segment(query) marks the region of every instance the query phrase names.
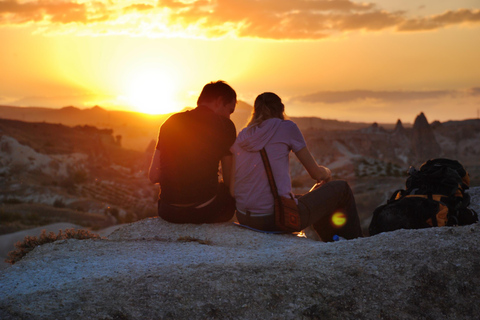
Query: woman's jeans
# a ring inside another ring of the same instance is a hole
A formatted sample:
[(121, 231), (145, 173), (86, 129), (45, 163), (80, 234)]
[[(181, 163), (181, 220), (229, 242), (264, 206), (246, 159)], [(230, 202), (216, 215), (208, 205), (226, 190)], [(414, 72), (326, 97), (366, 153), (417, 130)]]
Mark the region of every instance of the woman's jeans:
[(351, 189), (347, 182), (342, 180), (336, 180), (325, 184), (316, 189), (298, 198), (298, 205), (302, 223), (302, 229), (312, 225), (323, 241), (332, 241), (335, 235), (347, 239), (351, 239), (363, 236), (357, 211), (355, 200)]
[[(352, 191), (347, 182), (342, 180), (336, 180), (328, 183), (298, 198), (298, 206), (302, 223), (302, 230), (311, 225), (321, 238), (325, 242), (333, 241), (335, 235), (347, 239), (351, 239), (363, 236), (361, 229), (355, 201)], [(241, 223), (260, 230), (271, 231), (276, 231), (280, 230), (275, 226), (275, 219), (273, 214), (260, 216), (248, 213), (246, 215), (237, 212), (237, 219)]]

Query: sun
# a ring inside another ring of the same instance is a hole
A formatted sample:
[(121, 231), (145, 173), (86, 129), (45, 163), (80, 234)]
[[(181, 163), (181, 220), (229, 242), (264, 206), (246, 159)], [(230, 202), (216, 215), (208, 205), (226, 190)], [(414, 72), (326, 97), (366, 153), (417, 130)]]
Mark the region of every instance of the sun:
[(175, 98), (176, 91), (173, 80), (159, 70), (144, 70), (144, 71), (136, 74), (129, 79), (129, 84), (125, 95), (128, 102), (139, 112), (150, 114), (163, 114), (177, 112), (180, 108), (178, 101)]

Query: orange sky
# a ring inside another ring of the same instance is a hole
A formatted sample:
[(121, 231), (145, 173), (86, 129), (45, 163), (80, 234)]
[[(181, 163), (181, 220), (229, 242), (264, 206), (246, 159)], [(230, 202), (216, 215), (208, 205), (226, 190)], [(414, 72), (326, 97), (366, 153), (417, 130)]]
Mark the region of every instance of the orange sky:
[(283, 98), (289, 115), (372, 122), (393, 122), (400, 118), (404, 122), (411, 122), (418, 113), (425, 112), (429, 121), (438, 120), (476, 118), (480, 107), (480, 0), (437, 1), (385, 0), (362, 2), (343, 0), (251, 0), (69, 1), (0, 1), (0, 105), (60, 107), (72, 105), (82, 108), (98, 104), (106, 108), (162, 113), (177, 111), (187, 106), (194, 106), (199, 90), (209, 81), (223, 79), (235, 88), (241, 100), (251, 104), (258, 93), (272, 90)]

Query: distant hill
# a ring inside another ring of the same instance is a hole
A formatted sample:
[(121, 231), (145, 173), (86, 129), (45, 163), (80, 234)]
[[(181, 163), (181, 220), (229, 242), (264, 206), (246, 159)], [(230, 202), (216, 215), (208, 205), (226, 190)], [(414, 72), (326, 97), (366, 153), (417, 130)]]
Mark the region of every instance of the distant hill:
[(63, 155), (79, 153), (88, 155), (92, 161), (104, 158), (110, 162), (127, 167), (131, 167), (137, 164), (138, 160), (143, 153), (133, 150), (126, 149), (121, 147), (121, 138), (113, 136), (113, 130), (109, 129), (99, 129), (93, 126), (85, 125), (72, 127), (61, 124), (55, 124), (43, 122), (28, 122), (16, 120), (4, 119), (0, 119), (0, 138), (4, 135), (13, 138), (23, 145), (31, 148), (37, 153), (49, 155)]
[[(0, 106), (0, 118), (6, 119), (19, 120), (29, 122), (43, 122), (63, 124), (69, 126), (85, 125), (94, 126), (100, 129), (113, 129), (113, 136), (121, 136), (122, 146), (129, 149), (137, 150), (142, 152), (156, 140), (159, 127), (171, 114), (151, 115), (136, 112), (118, 111), (114, 111), (106, 110), (98, 106), (85, 109), (80, 109), (73, 106), (69, 106), (59, 109), (36, 107), (24, 107)], [(326, 130), (355, 130), (368, 127), (372, 123), (362, 123), (343, 121), (324, 119), (313, 117), (292, 117), (291, 119), (296, 122), (302, 131), (314, 128)], [(239, 132), (246, 125), (251, 115), (252, 110), (252, 106), (242, 101), (238, 101), (236, 109), (231, 118)], [(393, 128), (394, 124), (381, 124), (386, 128)]]
[(0, 118), (18, 120), (30, 122), (43, 122), (64, 124), (68, 126), (87, 125), (94, 126), (101, 129), (112, 129), (115, 136), (119, 135), (122, 136), (122, 145), (126, 148), (141, 151), (145, 151), (151, 140), (155, 140), (157, 135), (159, 126), (168, 118), (169, 114), (163, 115), (149, 115), (135, 112), (117, 111), (109, 111), (97, 106), (86, 109), (81, 109), (71, 106), (58, 109), (30, 107), (20, 107), (0, 106)]

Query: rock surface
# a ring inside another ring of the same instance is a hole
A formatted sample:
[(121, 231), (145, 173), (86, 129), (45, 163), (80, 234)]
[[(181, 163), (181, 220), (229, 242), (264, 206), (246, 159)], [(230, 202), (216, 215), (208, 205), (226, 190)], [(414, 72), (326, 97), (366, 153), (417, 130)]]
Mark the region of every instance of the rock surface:
[[(480, 250), (479, 245), (480, 225), (395, 231), (355, 240), (324, 243), (289, 235), (276, 235), (260, 233), (229, 224), (199, 225), (173, 225), (154, 218), (127, 225), (117, 230), (104, 240), (64, 240), (38, 247), (19, 262), (0, 273), (0, 319), (271, 319), (476, 319), (480, 313)], [(473, 206), (478, 209), (480, 188), (471, 189)]]

